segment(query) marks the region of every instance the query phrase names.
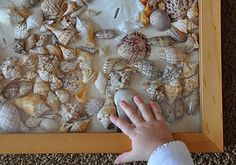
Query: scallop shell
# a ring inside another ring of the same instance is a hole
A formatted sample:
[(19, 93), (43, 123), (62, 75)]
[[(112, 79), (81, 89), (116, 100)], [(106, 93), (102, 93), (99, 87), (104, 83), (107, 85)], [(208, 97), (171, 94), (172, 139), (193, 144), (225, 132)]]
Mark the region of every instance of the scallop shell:
[(25, 40), (25, 50), (28, 51), (36, 46), (36, 44), (38, 40), (38, 36), (35, 34), (34, 34), (30, 36)]
[(85, 110), (88, 115), (90, 116), (97, 115), (98, 111), (102, 108), (104, 104), (104, 100), (100, 99), (92, 99), (88, 100), (88, 101), (85, 106)]
[(182, 32), (177, 28), (173, 26), (171, 26), (170, 31), (170, 35), (169, 33), (170, 37), (172, 37), (175, 41), (182, 42), (186, 41), (187, 37), (187, 34), (183, 32)]
[(71, 128), (70, 127), (70, 132), (84, 132), (88, 126), (90, 122), (90, 120), (88, 119), (86, 120), (78, 121), (74, 122)]
[(157, 100), (158, 102), (159, 103), (165, 100), (166, 100), (166, 96), (165, 98), (163, 87), (162, 88), (161, 84), (157, 83), (153, 84), (148, 83), (144, 83), (144, 85), (143, 83), (144, 89), (148, 95), (151, 100)]
[(59, 111), (60, 105), (60, 100), (59, 99), (54, 92), (50, 91), (49, 92), (47, 98), (47, 103), (51, 108), (53, 111), (57, 113)]
[(82, 36), (82, 41), (89, 46), (94, 47), (95, 45), (94, 29), (94, 28), (91, 22), (88, 21), (77, 17), (76, 24), (76, 28), (80, 34), (81, 38)]
[(132, 70), (130, 68), (126, 68), (126, 69), (118, 71), (111, 72), (109, 75), (107, 84), (107, 88), (108, 92), (113, 94), (117, 91), (121, 89), (127, 88), (130, 84), (131, 79), (132, 75)]
[(41, 8), (44, 18), (48, 20), (54, 20), (59, 17), (59, 16), (61, 12), (61, 7), (63, 3), (63, 0), (43, 0), (43, 2), (41, 4)]
[(199, 92), (200, 91), (196, 90), (195, 91), (185, 98), (184, 100), (186, 112), (187, 115), (193, 115), (198, 109), (200, 100), (199, 96)]
[(46, 98), (40, 95), (36, 94), (31, 94), (24, 97), (14, 99), (13, 102), (18, 108), (22, 109), (28, 114), (31, 116), (35, 117), (39, 117), (43, 114), (51, 110), (50, 109), (45, 103), (46, 102)]
[(23, 65), (28, 69), (33, 69), (37, 67), (38, 61), (38, 56), (35, 54), (29, 54), (27, 55), (22, 55), (20, 60), (20, 64)]
[(62, 24), (63, 29), (74, 29), (75, 27), (76, 22), (76, 18), (74, 17), (66, 16), (65, 18), (64, 16), (60, 22), (61, 26)]
[(62, 104), (68, 103), (70, 100), (70, 95), (67, 91), (63, 90), (58, 90), (54, 92), (56, 93), (56, 94)]
[(12, 82), (8, 84), (2, 89), (2, 94), (3, 98), (8, 99), (14, 98), (15, 97), (19, 94), (20, 86), (17, 82)]
[(192, 31), (193, 30), (197, 29), (199, 27), (196, 25), (191, 21), (187, 19), (183, 19), (185, 20), (179, 20), (175, 22), (172, 23), (172, 26), (176, 27), (178, 29), (182, 32), (187, 33)]
[(183, 100), (181, 99), (183, 98), (177, 97), (174, 102), (174, 106), (173, 111), (174, 111), (175, 119), (179, 120), (183, 118), (185, 113), (185, 109)]
[(36, 12), (35, 12), (26, 19), (27, 27), (28, 30), (34, 29), (42, 26), (43, 22), (43, 16), (41, 12), (42, 11), (38, 11)]
[(199, 12), (198, 4), (198, 0), (195, 0), (192, 6), (188, 11), (187, 14), (188, 18), (194, 22), (198, 23), (196, 22), (198, 22)]
[(112, 115), (116, 115), (116, 108), (113, 101), (113, 97), (111, 96), (106, 96), (106, 100), (103, 106), (98, 113), (97, 116), (98, 119), (104, 127), (104, 128), (109, 129), (113, 128), (114, 126), (110, 120), (109, 116), (110, 117)]
[(103, 66), (103, 70), (104, 74), (109, 74), (113, 71), (117, 71), (119, 70), (126, 69), (124, 68), (128, 65), (124, 63), (121, 59), (117, 58), (109, 58), (105, 60)]
[(148, 39), (141, 33), (135, 32), (125, 36), (117, 46), (117, 52), (120, 57), (125, 58), (127, 62), (131, 64), (132, 63), (140, 61), (144, 59), (147, 59), (150, 55), (151, 50), (151, 46), (148, 43)]
[(198, 68), (198, 64), (196, 63), (191, 62), (189, 63), (184, 63), (183, 68), (183, 77), (187, 78), (192, 76), (196, 74)]
[(95, 86), (100, 93), (104, 94), (106, 90), (107, 79), (102, 72), (99, 72), (97, 79), (95, 81)]
[(171, 81), (178, 79), (180, 79), (182, 75), (183, 71), (184, 64), (183, 63), (179, 63), (177, 64), (167, 64), (165, 67), (162, 77), (162, 81), (168, 82)]
[(62, 84), (61, 80), (59, 80), (56, 76), (52, 76), (52, 80), (50, 86), (51, 90), (56, 90), (61, 88), (62, 86), (63, 88), (63, 82)]
[(84, 108), (83, 104), (67, 103), (66, 104), (62, 104), (60, 108), (59, 113), (61, 116), (63, 121), (66, 122), (73, 122), (78, 120), (81, 116), (83, 112)]
[(41, 34), (39, 37), (39, 39), (37, 43), (36, 44), (37, 47), (41, 47), (45, 46), (49, 44), (51, 39), (51, 35), (49, 34)]
[(10, 58), (6, 58), (4, 62), (2, 63), (1, 68), (2, 74), (4, 75), (5, 79), (13, 80), (18, 79), (20, 79), (22, 76), (22, 72), (20, 67), (18, 63), (18, 59), (14, 57), (8, 57)]
[(37, 77), (34, 84), (33, 89), (33, 93), (35, 94), (39, 94), (43, 96), (47, 97), (48, 93), (50, 89), (49, 85), (42, 80), (38, 77)]
[(166, 11), (170, 17), (172, 21), (174, 21), (182, 19), (186, 16), (188, 10), (192, 5), (194, 1), (195, 0), (180, 0), (182, 1), (178, 0), (164, 0), (164, 2), (166, 6)]
[(113, 38), (117, 37), (117, 32), (115, 30), (109, 29), (102, 29), (104, 30), (99, 30), (95, 32), (95, 35), (97, 39), (106, 40), (111, 39), (115, 39)]
[(199, 80), (198, 75), (194, 75), (194, 76), (187, 78), (184, 79), (182, 83), (183, 88), (183, 92), (182, 95), (185, 96), (189, 95), (190, 94), (196, 89), (199, 87)]
[(65, 73), (71, 72), (72, 71), (76, 69), (78, 64), (78, 62), (76, 61), (70, 62), (66, 61), (62, 61), (60, 64), (60, 68), (62, 72), (63, 71)]
[(48, 54), (56, 56), (58, 59), (59, 60), (61, 61), (63, 58), (63, 54), (60, 48), (59, 47), (59, 46), (49, 44), (45, 46), (47, 47), (46, 48), (48, 52)]
[(165, 11), (161, 10), (156, 10), (152, 12), (150, 16), (150, 23), (153, 27), (159, 31), (163, 31), (167, 30), (170, 26), (171, 25), (171, 21), (168, 15)]
[(19, 112), (17, 108), (13, 105), (9, 103), (3, 103), (5, 104), (0, 104), (0, 129), (4, 130), (4, 131), (13, 133), (20, 132), (28, 132), (29, 130), (21, 121)]
[(49, 26), (46, 25), (46, 26), (57, 38), (60, 44), (64, 45), (65, 46), (73, 39), (75, 35), (75, 31), (73, 30), (58, 30), (53, 27)]
[(164, 117), (167, 122), (172, 123), (175, 119), (174, 111), (173, 110), (167, 101), (163, 101), (165, 102), (161, 102), (160, 105), (162, 112), (162, 113)]
[(161, 73), (160, 72), (154, 63), (155, 62), (153, 62), (149, 60), (142, 60), (142, 61), (135, 63), (132, 65), (141, 75), (141, 76), (150, 81), (154, 81), (158, 79), (159, 78)]
[(59, 46), (62, 52), (63, 58), (66, 60), (72, 60), (76, 58), (76, 50), (72, 48), (67, 48), (61, 45)]
[(175, 42), (171, 37), (167, 36), (156, 36), (158, 37), (153, 37), (148, 39), (148, 43), (152, 46), (164, 47), (173, 45)]
[(24, 21), (22, 21), (18, 23), (15, 29), (15, 39), (26, 39), (29, 35), (29, 33), (27, 27), (27, 23)]
[(27, 127), (28, 126), (30, 128), (34, 128), (38, 127), (43, 119), (44, 118), (33, 117), (31, 117), (27, 119), (25, 123)]
[(182, 51), (178, 48), (171, 47), (167, 47), (169, 48), (164, 49), (165, 57), (166, 62), (170, 64), (176, 64), (180, 62), (184, 62), (187, 57), (187, 55)]
[(40, 126), (44, 131), (49, 132), (57, 132), (59, 128), (59, 122), (57, 120), (51, 119), (44, 119), (40, 122)]
[(16, 40), (14, 44), (13, 49), (15, 52), (15, 53), (22, 54), (26, 54), (25, 44), (25, 40), (19, 39), (21, 40)]
[(178, 80), (174, 80), (167, 84), (165, 84), (165, 93), (168, 99), (168, 101), (171, 105), (177, 97), (181, 95), (183, 88), (181, 85), (180, 81)]

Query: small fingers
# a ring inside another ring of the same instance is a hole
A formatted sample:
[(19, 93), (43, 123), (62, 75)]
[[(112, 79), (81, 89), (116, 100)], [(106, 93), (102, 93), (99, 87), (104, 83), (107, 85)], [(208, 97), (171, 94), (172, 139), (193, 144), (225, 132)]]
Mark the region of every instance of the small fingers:
[(134, 128), (134, 126), (133, 126), (129, 123), (123, 119), (116, 117), (118, 116), (112, 115), (110, 117), (111, 122), (115, 125), (120, 129), (121, 129), (122, 132), (128, 136), (130, 136), (130, 135)]
[(117, 164), (123, 164), (135, 161), (135, 157), (133, 156), (132, 152), (127, 152), (125, 153), (124, 153), (118, 156), (116, 159), (114, 163)]
[(161, 109), (159, 105), (151, 101), (149, 104), (154, 115), (154, 116), (157, 120), (164, 121), (164, 119), (161, 113)]
[(142, 99), (138, 96), (135, 96), (134, 98), (134, 102), (135, 102), (143, 117), (145, 121), (149, 121), (154, 120), (154, 117), (152, 112), (150, 108), (147, 106), (146, 105)]
[(120, 105), (123, 110), (135, 126), (138, 126), (139, 124), (144, 122), (143, 118), (138, 114), (136, 110), (132, 108), (129, 104), (124, 101), (121, 101)]

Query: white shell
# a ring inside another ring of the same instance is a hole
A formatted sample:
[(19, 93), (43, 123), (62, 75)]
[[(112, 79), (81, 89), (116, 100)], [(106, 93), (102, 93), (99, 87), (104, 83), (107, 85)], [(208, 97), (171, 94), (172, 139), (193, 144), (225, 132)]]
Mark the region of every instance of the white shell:
[(185, 20), (179, 20), (177, 21), (172, 23), (172, 25), (178, 29), (182, 32), (187, 33), (192, 31), (193, 30), (197, 29), (199, 27), (196, 25), (191, 21), (187, 19), (183, 19)]
[(26, 19), (27, 27), (28, 31), (29, 30), (36, 28), (41, 27), (43, 23), (43, 17), (41, 11), (36, 11), (38, 12), (35, 12), (30, 16)]
[(60, 105), (60, 100), (59, 99), (54, 92), (50, 91), (49, 92), (47, 98), (47, 103), (51, 108), (53, 111), (57, 113), (59, 111)]
[(78, 64), (78, 62), (76, 61), (69, 62), (67, 61), (63, 61), (60, 63), (60, 67), (61, 71), (64, 71), (62, 72), (66, 73), (70, 72), (76, 69)]
[(62, 104), (67, 103), (70, 101), (70, 96), (68, 92), (64, 90), (58, 90), (55, 92), (57, 96)]
[(25, 123), (27, 127), (28, 126), (30, 128), (35, 128), (39, 126), (41, 121), (43, 120), (43, 118), (31, 117), (27, 119)]
[(86, 113), (90, 116), (96, 115), (100, 109), (101, 109), (104, 104), (104, 100), (102, 99), (91, 99), (86, 103), (85, 108)]
[(65, 103), (67, 104), (62, 104), (60, 108), (59, 113), (61, 116), (63, 121), (66, 122), (72, 122), (76, 121), (80, 118), (82, 113), (84, 109), (84, 106), (81, 104), (69, 103)]
[(18, 63), (18, 59), (14, 58), (15, 57), (12, 57), (8, 58), (3, 62), (1, 68), (3, 76), (4, 74), (5, 79), (13, 80), (18, 79), (22, 77), (22, 74), (21, 69)]
[(55, 90), (60, 89), (63, 85), (64, 84), (60, 81), (62, 80), (59, 80), (56, 76), (52, 76), (52, 80), (50, 86), (51, 90)]
[(29, 35), (29, 33), (27, 27), (27, 23), (24, 21), (21, 22), (20, 21), (16, 27), (15, 32), (15, 38), (18, 39), (26, 39)]
[(59, 128), (59, 122), (57, 120), (49, 119), (43, 119), (40, 124), (40, 126), (44, 131), (49, 132), (56, 132)]
[(102, 72), (99, 72), (97, 79), (95, 81), (95, 86), (100, 93), (104, 94), (106, 90), (107, 79)]
[(48, 93), (50, 89), (49, 85), (38, 77), (37, 77), (34, 84), (33, 89), (33, 93), (35, 94), (39, 94), (43, 96), (47, 97)]
[(199, 17), (199, 11), (198, 4), (198, 0), (195, 0), (191, 8), (188, 10), (187, 15), (189, 19), (193, 21), (198, 17)]
[(84, 132), (89, 124), (90, 122), (90, 120), (88, 119), (86, 120), (78, 121), (74, 122), (71, 128), (70, 127), (70, 132)]
[(187, 56), (183, 51), (178, 48), (170, 47), (166, 47), (164, 50), (166, 62), (170, 64), (176, 64), (180, 62), (183, 62), (187, 57)]
[(30, 82), (26, 81), (22, 81), (18, 83), (20, 84), (19, 85), (20, 87), (19, 92), (17, 96), (17, 97), (21, 97), (26, 95), (32, 90), (33, 86), (34, 85)]
[(63, 58), (66, 60), (72, 60), (76, 58), (76, 50), (71, 48), (67, 48), (61, 45), (60, 44), (60, 48), (62, 52)]

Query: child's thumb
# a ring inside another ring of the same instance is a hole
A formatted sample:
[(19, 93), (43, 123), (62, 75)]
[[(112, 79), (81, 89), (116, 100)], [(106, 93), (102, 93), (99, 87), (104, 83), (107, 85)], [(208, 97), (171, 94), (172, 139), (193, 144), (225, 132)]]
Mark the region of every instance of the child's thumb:
[(132, 152), (127, 152), (125, 153), (124, 153), (118, 156), (115, 161), (114, 163), (117, 164), (121, 164), (130, 162), (135, 161), (133, 156)]

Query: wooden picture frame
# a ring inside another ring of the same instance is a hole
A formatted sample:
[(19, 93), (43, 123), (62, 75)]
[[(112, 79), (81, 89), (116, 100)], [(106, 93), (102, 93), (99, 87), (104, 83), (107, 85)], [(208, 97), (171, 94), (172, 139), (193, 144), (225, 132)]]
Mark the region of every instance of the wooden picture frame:
[[(199, 0), (200, 16), (200, 42), (201, 46), (200, 55), (200, 84), (201, 102), (202, 132), (198, 133), (175, 133), (174, 138), (185, 142), (189, 148), (191, 152), (223, 152), (223, 134), (222, 111), (222, 85), (221, 62), (221, 14), (220, 0)], [(83, 153), (120, 153), (131, 149), (130, 139), (121, 133), (88, 133), (60, 134), (55, 134), (0, 134), (0, 153)]]

